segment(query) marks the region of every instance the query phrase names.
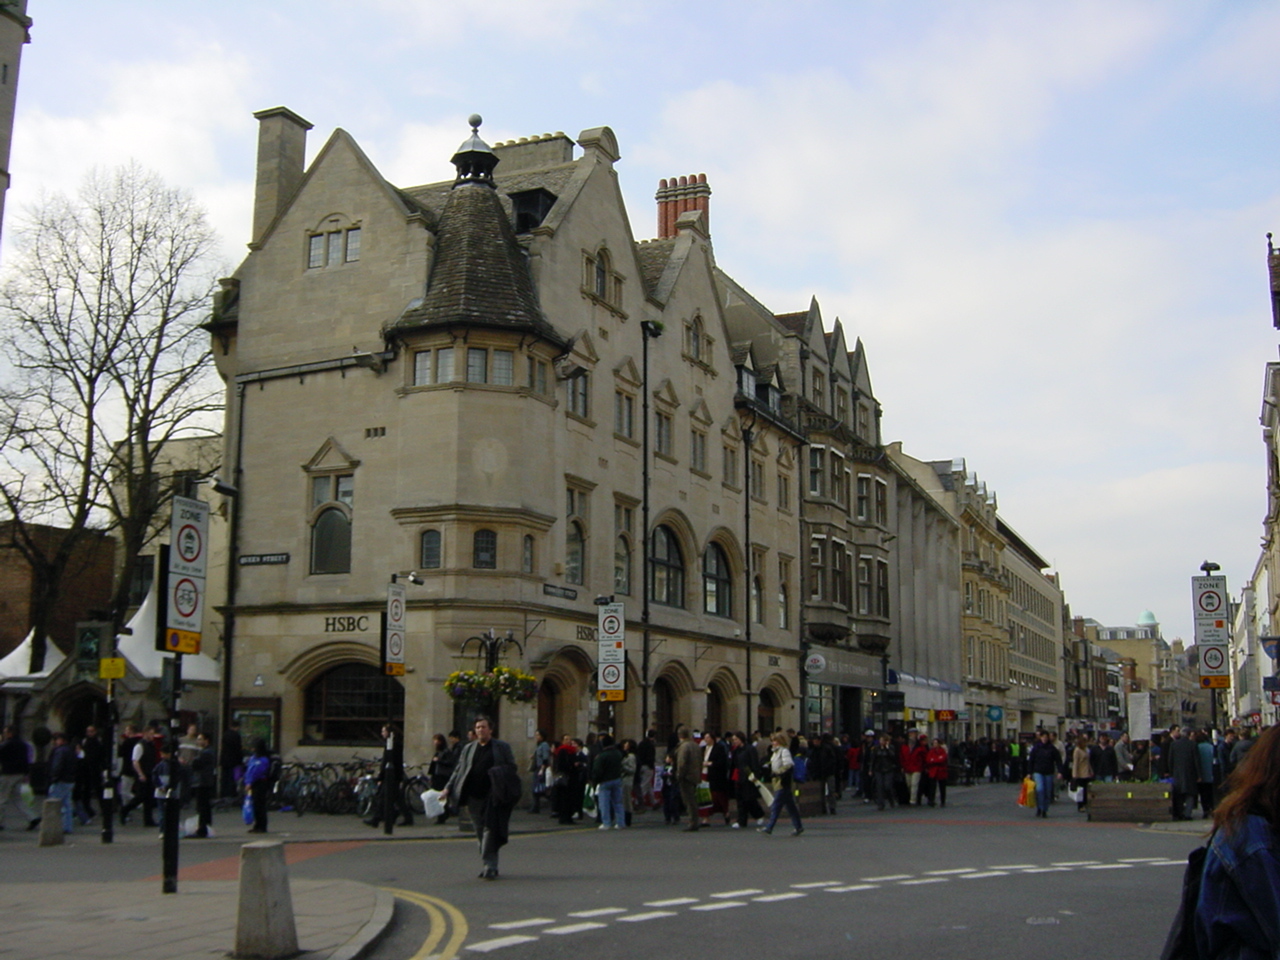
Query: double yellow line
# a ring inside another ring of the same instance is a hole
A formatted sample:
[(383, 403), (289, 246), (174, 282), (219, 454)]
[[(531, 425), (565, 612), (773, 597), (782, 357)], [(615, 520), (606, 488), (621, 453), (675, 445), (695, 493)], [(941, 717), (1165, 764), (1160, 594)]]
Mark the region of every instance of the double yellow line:
[[(468, 934), (469, 928), (462, 912), (446, 901), (417, 892), (393, 888), (383, 888), (397, 898), (413, 904), (423, 909), (428, 915), (430, 923), (430, 934), (410, 960), (454, 960)], [(450, 934), (447, 942), (438, 954), (434, 952), (445, 937), (446, 931)]]

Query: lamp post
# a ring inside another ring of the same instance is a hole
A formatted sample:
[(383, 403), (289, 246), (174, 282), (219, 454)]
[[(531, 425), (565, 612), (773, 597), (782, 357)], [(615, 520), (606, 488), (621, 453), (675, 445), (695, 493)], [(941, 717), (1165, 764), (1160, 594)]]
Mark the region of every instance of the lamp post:
[(484, 658), (486, 673), (491, 673), (498, 664), (498, 660), (508, 646), (515, 646), (523, 657), (523, 648), (519, 641), (514, 640), (514, 630), (509, 630), (500, 638), (492, 627), (485, 634), (470, 637), (463, 641), (460, 652), (464, 655), (469, 644), (475, 642)]
[(650, 456), (649, 375), (649, 341), (660, 336), (664, 327), (658, 322), (646, 320), (640, 323), (642, 338), (642, 521), (642, 562), (641, 567), (642, 589), (642, 663), (641, 667), (642, 699), (641, 724), (643, 733), (647, 733), (650, 725), (649, 705), (650, 685), (649, 673), (650, 661), (650, 572), (649, 565), (650, 543)]
[[(754, 431), (758, 416), (753, 409), (751, 423), (742, 430), (745, 456), (744, 495), (744, 535), (745, 549), (744, 563), (746, 578), (746, 611), (744, 637), (745, 647), (745, 681), (746, 717), (748, 730), (755, 726), (752, 719), (752, 626), (755, 614), (754, 601), (756, 596), (753, 569), (753, 553), (751, 543), (751, 500), (753, 493), (751, 484)], [(763, 596), (759, 600), (763, 605)]]

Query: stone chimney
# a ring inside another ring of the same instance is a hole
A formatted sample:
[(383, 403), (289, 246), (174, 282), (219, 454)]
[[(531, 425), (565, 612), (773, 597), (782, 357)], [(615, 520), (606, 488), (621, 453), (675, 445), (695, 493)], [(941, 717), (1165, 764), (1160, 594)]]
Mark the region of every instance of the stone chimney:
[(253, 113), (259, 123), (259, 131), (252, 243), (260, 242), (268, 227), (293, 196), (304, 176), (306, 133), (313, 125), (286, 107), (276, 107)]
[(661, 180), (656, 195), (658, 210), (658, 239), (674, 238), (677, 234), (677, 222), (683, 214), (689, 211), (700, 211), (702, 215), (702, 229), (709, 233), (709, 199), (711, 192), (705, 173)]

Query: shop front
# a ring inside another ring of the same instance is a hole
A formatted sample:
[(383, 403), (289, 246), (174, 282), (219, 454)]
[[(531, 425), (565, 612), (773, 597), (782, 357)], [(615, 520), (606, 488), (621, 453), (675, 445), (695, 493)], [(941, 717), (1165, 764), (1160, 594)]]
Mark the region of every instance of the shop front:
[(884, 666), (879, 658), (838, 648), (811, 644), (804, 663), (807, 682), (805, 710), (805, 731), (810, 735), (825, 733), (859, 735), (866, 729), (883, 725)]

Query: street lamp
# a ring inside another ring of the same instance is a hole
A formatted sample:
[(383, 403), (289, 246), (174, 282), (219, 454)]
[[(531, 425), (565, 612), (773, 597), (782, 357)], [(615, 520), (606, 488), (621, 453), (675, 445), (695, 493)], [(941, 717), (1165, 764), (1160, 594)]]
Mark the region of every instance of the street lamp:
[(515, 640), (513, 630), (508, 630), (505, 636), (501, 637), (497, 636), (494, 629), (490, 628), (484, 635), (470, 637), (463, 641), (460, 652), (465, 655), (467, 647), (472, 642), (476, 643), (485, 660), (485, 673), (492, 673), (497, 664), (500, 657), (508, 646), (515, 646), (523, 657), (523, 648), (519, 641)]
[(650, 542), (650, 458), (649, 373), (649, 341), (662, 335), (663, 329), (662, 323), (646, 320), (640, 323), (642, 338), (642, 535), (642, 562), (641, 566), (642, 588), (642, 713), (641, 720), (642, 732), (647, 734), (650, 722), (649, 714), (650, 618), (650, 573), (649, 564)]

